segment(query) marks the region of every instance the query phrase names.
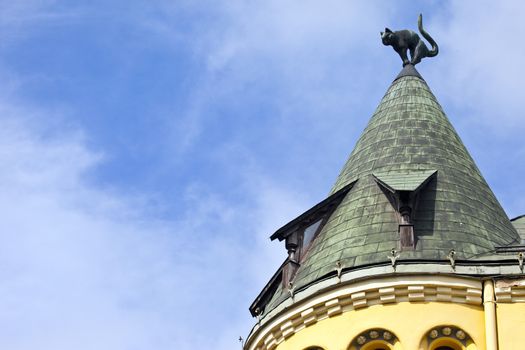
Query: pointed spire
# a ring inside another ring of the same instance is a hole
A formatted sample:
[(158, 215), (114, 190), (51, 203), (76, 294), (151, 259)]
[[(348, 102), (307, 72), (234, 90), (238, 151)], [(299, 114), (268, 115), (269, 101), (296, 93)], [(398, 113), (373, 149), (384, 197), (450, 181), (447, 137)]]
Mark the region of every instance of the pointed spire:
[(394, 81), (406, 76), (413, 76), (417, 77), (422, 80), (424, 80), (420, 74), (412, 64), (407, 64), (409, 65), (405, 65), (404, 68), (403, 68), (395, 79)]
[(496, 246), (504, 246), (520, 240), (519, 236), (479, 171), (477, 167), (428, 86), (413, 66), (407, 64), (392, 84), (376, 110), (336, 181), (332, 194), (351, 182), (357, 181), (327, 222), (315, 240), (297, 272), (295, 284), (298, 288), (331, 272), (335, 263), (339, 261), (346, 267), (350, 267), (384, 262), (391, 249), (401, 249), (403, 259), (446, 260), (451, 250), (455, 250), (457, 259), (474, 259), (478, 256), (493, 251)]

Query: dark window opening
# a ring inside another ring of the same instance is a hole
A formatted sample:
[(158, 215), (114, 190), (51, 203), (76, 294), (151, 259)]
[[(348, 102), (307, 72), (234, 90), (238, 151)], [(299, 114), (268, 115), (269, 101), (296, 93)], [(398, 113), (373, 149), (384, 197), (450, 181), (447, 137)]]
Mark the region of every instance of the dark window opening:
[(321, 219), (306, 228), (305, 227), (303, 238), (303, 249), (308, 247), (315, 236), (316, 232), (317, 232), (320, 225), (323, 220)]

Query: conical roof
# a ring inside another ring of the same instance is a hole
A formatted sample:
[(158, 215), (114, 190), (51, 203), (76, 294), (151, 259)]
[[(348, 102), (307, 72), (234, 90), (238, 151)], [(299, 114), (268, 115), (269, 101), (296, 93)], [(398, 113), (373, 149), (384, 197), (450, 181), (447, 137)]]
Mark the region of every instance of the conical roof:
[[(455, 250), (455, 259), (473, 261), (494, 257), (496, 248), (521, 242), (520, 237), (491, 190), (425, 81), (413, 66), (409, 65), (404, 68), (391, 85), (373, 115), (338, 177), (327, 201), (345, 192), (344, 197), (331, 214), (300, 259), (298, 268), (292, 278), (294, 289), (301, 289), (314, 282), (334, 274), (335, 267), (340, 266), (345, 270), (365, 267), (370, 265), (390, 263), (391, 250), (395, 249), (399, 252), (398, 262), (407, 261), (423, 262), (446, 261), (451, 250)], [(398, 200), (408, 193), (414, 198), (412, 210), (413, 245), (407, 249), (400, 244), (402, 217)], [(270, 311), (289, 296), (285, 288), (277, 288), (268, 299), (266, 311)], [(284, 239), (279, 230), (272, 238)], [(301, 216), (287, 226), (302, 220)]]
[(376, 110), (337, 179), (331, 193), (356, 180), (356, 184), (328, 220), (303, 260), (295, 278), (295, 285), (303, 285), (333, 271), (336, 262), (340, 261), (345, 268), (387, 261), (392, 248), (399, 249), (399, 219), (394, 207), (380, 184), (386, 185), (391, 184), (394, 190), (414, 190), (425, 181), (429, 181), (420, 192), (414, 217), (415, 249), (402, 252), (400, 259), (445, 260), (451, 249), (455, 250), (457, 259), (472, 259), (494, 251), (496, 246), (504, 246), (519, 241), (519, 236), (431, 91), (414, 67), (408, 65), (391, 85)]

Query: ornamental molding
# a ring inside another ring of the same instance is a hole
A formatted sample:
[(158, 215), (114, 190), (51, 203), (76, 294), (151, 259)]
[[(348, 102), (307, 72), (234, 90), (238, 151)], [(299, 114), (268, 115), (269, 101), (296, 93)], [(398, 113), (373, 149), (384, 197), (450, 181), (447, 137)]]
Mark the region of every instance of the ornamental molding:
[(380, 342), (384, 342), (389, 344), (393, 346), (399, 341), (396, 335), (388, 330), (381, 328), (376, 328), (374, 329), (370, 329), (361, 333), (353, 339), (350, 346), (350, 350), (360, 350), (365, 347), (371, 343)]
[(462, 329), (458, 327), (451, 325), (445, 325), (443, 326), (435, 327), (427, 333), (425, 339), (421, 343), (419, 347), (421, 349), (431, 349), (439, 348), (440, 344), (444, 344), (452, 342), (458, 345), (462, 344), (460, 348), (465, 349), (469, 348), (469, 345), (474, 343), (472, 339), (469, 334)]
[(474, 305), (478, 306), (482, 305), (482, 282), (478, 280), (446, 276), (399, 276), (347, 284), (341, 284), (303, 302), (292, 305), (274, 318), (259, 327), (255, 327), (244, 349), (251, 350), (271, 350), (291, 336), (320, 321), (347, 312), (366, 308), (373, 305), (407, 302), (415, 303), (422, 302), (445, 302)]
[(497, 303), (525, 303), (525, 279), (516, 279), (508, 280), (497, 280), (495, 283), (495, 291), (496, 299)]

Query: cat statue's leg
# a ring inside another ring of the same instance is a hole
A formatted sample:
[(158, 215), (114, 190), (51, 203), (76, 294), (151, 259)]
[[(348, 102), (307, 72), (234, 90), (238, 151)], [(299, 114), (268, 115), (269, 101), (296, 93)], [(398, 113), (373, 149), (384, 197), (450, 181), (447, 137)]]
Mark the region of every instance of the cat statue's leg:
[(421, 62), (422, 59), (428, 56), (428, 49), (424, 43), (425, 42), (420, 41), (415, 48), (414, 53), (414, 54), (410, 56), (412, 57), (411, 64), (415, 65)]
[(401, 58), (403, 62), (403, 67), (411, 63), (407, 56), (407, 50), (405, 47), (404, 49), (396, 50), (396, 51), (399, 55)]

